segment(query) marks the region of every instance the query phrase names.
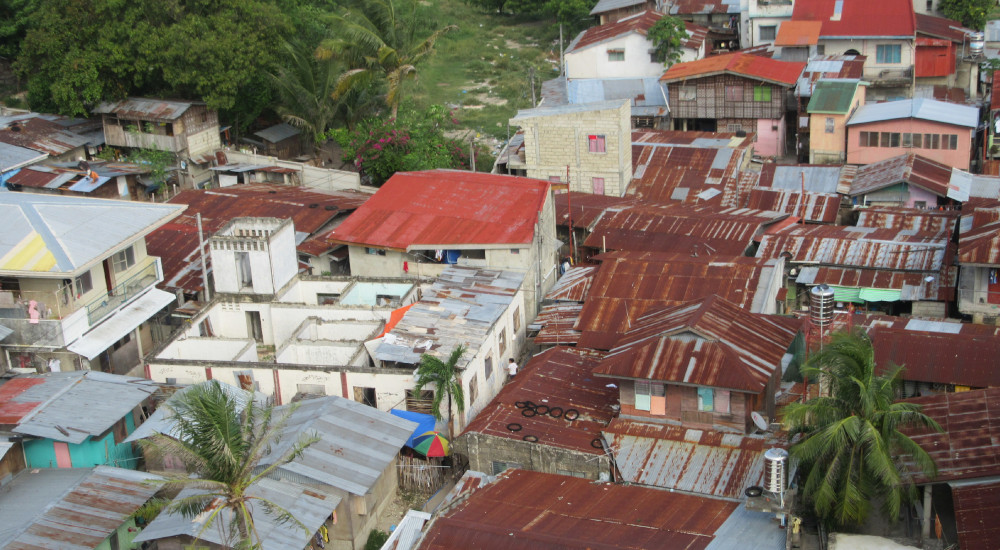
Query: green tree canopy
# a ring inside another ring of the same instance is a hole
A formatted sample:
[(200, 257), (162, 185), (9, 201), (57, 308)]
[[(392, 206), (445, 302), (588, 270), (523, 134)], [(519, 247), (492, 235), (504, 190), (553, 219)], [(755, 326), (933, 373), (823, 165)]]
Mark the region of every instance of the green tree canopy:
[(898, 518), (902, 505), (913, 496), (914, 487), (899, 456), (908, 455), (927, 477), (936, 476), (936, 468), (931, 456), (900, 430), (907, 428), (929, 428), (941, 431), (936, 422), (921, 412), (921, 405), (895, 402), (901, 367), (888, 367), (879, 375), (871, 343), (864, 334), (834, 333), (831, 343), (807, 361), (802, 372), (812, 380), (822, 379), (829, 389), (829, 395), (789, 405), (784, 409), (784, 420), (791, 433), (803, 433), (803, 438), (791, 447), (791, 454), (802, 461), (806, 473), (802, 491), (807, 500), (811, 500), (817, 516), (835, 526), (854, 526), (862, 524), (871, 512), (873, 499), (881, 499), (883, 512), (892, 522)]
[(458, 28), (454, 24), (425, 32), (424, 26), (428, 22), (418, 17), (416, 0), (360, 0), (352, 3), (341, 13), (334, 16), (332, 21), (335, 37), (322, 42), (316, 52), (319, 59), (338, 58), (346, 64), (347, 69), (340, 77), (335, 94), (338, 98), (355, 89), (384, 86), (386, 103), (395, 119), (402, 99), (404, 82), (416, 78), (418, 65), (433, 53), (436, 41), (445, 34)]
[[(269, 99), (260, 100), (260, 84), (267, 90), (266, 71), (272, 69), (281, 38), (291, 30), (288, 19), (271, 0), (220, 0), (209, 2), (190, 0), (52, 0), (41, 3), (34, 13), (15, 64), (17, 72), (28, 81), (29, 101), (32, 109), (71, 115), (84, 115), (89, 107), (103, 100), (118, 99), (128, 95), (154, 95), (203, 100), (213, 109), (258, 108)], [(244, 117), (255, 117), (258, 112), (248, 112)]]
[(678, 61), (681, 57), (683, 44), (689, 37), (683, 20), (670, 16), (664, 16), (650, 27), (646, 37), (654, 46), (655, 56), (658, 61), (662, 62), (668, 67)]
[(215, 381), (209, 381), (193, 387), (169, 400), (166, 405), (172, 412), (171, 419), (176, 424), (170, 436), (158, 434), (140, 443), (153, 456), (169, 455), (181, 459), (191, 475), (185, 477), (161, 472), (166, 478), (165, 489), (195, 488), (198, 494), (172, 500), (155, 499), (141, 509), (139, 515), (149, 517), (164, 510), (192, 518), (206, 511), (206, 507), (214, 501), (219, 503), (205, 519), (201, 532), (214, 527), (222, 512), (227, 511), (232, 521), (221, 526), (235, 548), (258, 548), (261, 542), (254, 528), (254, 513), (270, 514), (278, 523), (289, 523), (305, 530), (305, 526), (282, 507), (261, 497), (248, 494), (248, 488), (255, 482), (272, 474), (277, 468), (294, 460), (318, 438), (303, 436), (279, 456), (271, 456), (272, 447), (279, 439), (292, 408), (279, 417), (275, 417), (273, 407), (257, 405), (251, 398), (244, 408)]
[(983, 30), (988, 19), (991, 11), (995, 5), (994, 0), (940, 0), (939, 8), (948, 18), (959, 21), (967, 27), (978, 30)]
[(461, 373), (457, 368), (458, 362), (466, 351), (465, 347), (460, 345), (453, 350), (446, 363), (433, 355), (426, 353), (422, 355), (417, 369), (415, 391), (419, 393), (426, 386), (433, 384), (436, 389), (432, 403), (432, 414), (439, 420), (443, 419), (440, 411), (443, 400), (447, 395), (448, 405), (448, 415), (449, 439), (452, 435), (452, 401), (460, 414), (465, 411), (464, 391), (461, 380)]

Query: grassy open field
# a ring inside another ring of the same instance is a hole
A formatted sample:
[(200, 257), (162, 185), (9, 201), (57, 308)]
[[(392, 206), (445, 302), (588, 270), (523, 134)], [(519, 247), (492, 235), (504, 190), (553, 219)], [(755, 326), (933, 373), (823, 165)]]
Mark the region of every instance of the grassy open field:
[(418, 109), (438, 103), (451, 108), (461, 127), (480, 134), (503, 139), (507, 136), (507, 121), (517, 110), (531, 107), (530, 74), (534, 68), (536, 100), (543, 81), (558, 76), (558, 26), (551, 20), (537, 20), (488, 14), (472, 7), (459, 0), (429, 0), (422, 3), (423, 17), (436, 26), (455, 24), (458, 30), (448, 34), (438, 42), (436, 53), (419, 67), (418, 81), (408, 84), (408, 95)]

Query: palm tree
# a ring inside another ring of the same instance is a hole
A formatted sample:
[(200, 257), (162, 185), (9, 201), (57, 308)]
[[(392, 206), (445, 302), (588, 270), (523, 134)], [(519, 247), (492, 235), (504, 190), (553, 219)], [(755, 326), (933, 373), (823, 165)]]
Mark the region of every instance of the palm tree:
[(901, 367), (876, 368), (872, 343), (863, 333), (835, 333), (830, 344), (808, 360), (803, 370), (804, 375), (817, 379), (821, 376), (829, 388), (829, 395), (811, 399), (807, 402), (788, 405), (784, 411), (784, 420), (792, 433), (800, 433), (805, 436), (791, 448), (791, 455), (801, 460), (807, 473), (802, 488), (805, 497), (812, 500), (816, 514), (823, 520), (839, 526), (860, 525), (866, 520), (875, 497), (882, 499), (882, 510), (891, 521), (898, 519), (902, 504), (914, 496), (915, 488), (900, 458), (909, 456), (927, 478), (936, 476), (936, 466), (929, 454), (900, 430), (904, 428), (929, 428), (940, 431), (940, 425), (923, 413), (920, 404), (896, 403)]
[(460, 374), (457, 368), (458, 362), (467, 349), (461, 345), (454, 349), (446, 362), (432, 355), (426, 353), (422, 355), (416, 372), (417, 378), (415, 389), (415, 393), (419, 393), (426, 385), (434, 384), (436, 388), (432, 402), (432, 414), (437, 420), (442, 420), (440, 409), (443, 399), (447, 394), (448, 402), (448, 423), (449, 439), (452, 435), (452, 403), (453, 399), (459, 414), (465, 411), (464, 394)]
[(400, 12), (397, 8), (397, 0), (364, 0), (342, 14), (333, 16), (333, 25), (339, 30), (336, 38), (324, 40), (316, 51), (317, 59), (339, 58), (346, 62), (348, 69), (340, 75), (333, 97), (341, 98), (350, 90), (370, 87), (379, 83), (384, 83), (386, 90), (385, 104), (391, 109), (392, 119), (397, 117), (404, 81), (417, 78), (417, 65), (433, 53), (436, 41), (445, 34), (458, 28), (454, 25), (448, 25), (432, 32), (425, 38), (418, 38), (417, 2), (413, 0), (398, 0), (407, 2), (408, 14)]
[(261, 539), (254, 526), (254, 504), (279, 523), (290, 523), (306, 530), (305, 526), (282, 507), (269, 500), (249, 494), (248, 490), (254, 483), (270, 475), (276, 469), (295, 459), (318, 438), (304, 436), (278, 457), (270, 456), (272, 447), (279, 439), (286, 420), (294, 409), (290, 406), (281, 417), (275, 418), (271, 404), (259, 405), (250, 398), (244, 407), (214, 380), (193, 387), (169, 400), (165, 405), (172, 411), (171, 420), (175, 423), (170, 435), (157, 434), (139, 443), (154, 455), (168, 455), (181, 459), (189, 471), (187, 476), (163, 473), (165, 489), (193, 488), (197, 492), (171, 500), (155, 499), (139, 511), (141, 515), (149, 517), (160, 511), (182, 514), (185, 518), (193, 518), (210, 510), (199, 535), (212, 526), (224, 511), (230, 516), (230, 523), (220, 528), (237, 548), (259, 548)]
[(282, 46), (285, 52), (283, 65), (270, 77), (276, 91), (278, 104), (276, 110), (283, 120), (305, 132), (311, 143), (316, 146), (338, 116), (339, 103), (333, 96), (340, 70), (333, 60), (317, 60), (312, 54), (312, 48), (296, 43), (286, 43)]

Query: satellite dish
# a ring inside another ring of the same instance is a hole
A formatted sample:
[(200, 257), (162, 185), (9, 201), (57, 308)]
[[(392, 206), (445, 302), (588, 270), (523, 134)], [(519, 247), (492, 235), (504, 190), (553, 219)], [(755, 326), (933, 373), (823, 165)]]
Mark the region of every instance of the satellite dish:
[(756, 426), (758, 428), (762, 431), (767, 431), (769, 426), (767, 420), (759, 413), (755, 411), (751, 411), (751, 416), (752, 420)]

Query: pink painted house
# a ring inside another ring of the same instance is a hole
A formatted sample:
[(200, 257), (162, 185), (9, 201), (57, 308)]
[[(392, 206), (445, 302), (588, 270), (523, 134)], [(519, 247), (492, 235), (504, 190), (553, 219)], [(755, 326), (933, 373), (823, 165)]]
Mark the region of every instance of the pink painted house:
[(969, 170), (974, 134), (978, 120), (978, 108), (923, 98), (862, 105), (848, 121), (847, 163), (862, 165), (870, 164), (912, 152), (946, 165), (964, 170)]

